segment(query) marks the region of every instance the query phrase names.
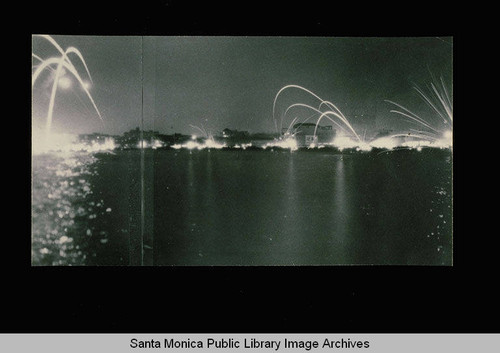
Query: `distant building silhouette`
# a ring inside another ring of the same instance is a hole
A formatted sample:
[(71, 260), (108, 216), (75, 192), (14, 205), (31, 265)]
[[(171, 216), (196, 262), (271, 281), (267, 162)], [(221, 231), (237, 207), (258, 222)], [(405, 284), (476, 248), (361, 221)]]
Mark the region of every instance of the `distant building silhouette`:
[[(336, 134), (336, 130), (330, 125), (326, 126), (319, 126), (316, 128), (316, 124), (312, 123), (298, 123), (293, 126), (293, 130), (290, 132), (294, 135), (297, 142), (298, 146), (308, 146), (312, 144), (324, 143), (328, 143), (332, 142)], [(314, 133), (316, 129), (316, 134)]]
[(222, 136), (225, 138), (248, 138), (249, 136), (249, 135), (248, 131), (244, 131), (232, 130), (228, 128), (225, 128), (222, 132)]
[(251, 141), (251, 136), (248, 131), (242, 131), (234, 130), (227, 128), (226, 128), (222, 131), (222, 135), (221, 137), (217, 139), (229, 146), (242, 143), (247, 143)]
[(124, 133), (123, 135), (116, 137), (116, 141), (122, 149), (135, 149), (140, 147), (141, 138), (144, 143), (143, 147), (147, 148), (152, 146), (157, 147), (164, 147), (179, 143), (183, 143), (189, 140), (191, 136), (176, 133), (172, 135), (168, 135), (162, 134), (157, 131), (153, 130), (145, 130), (141, 132), (141, 130), (138, 126), (137, 128), (131, 130)]
[(91, 133), (89, 134), (82, 134), (78, 135), (78, 138), (79, 142), (86, 143), (101, 143), (105, 141), (105, 140), (109, 138), (112, 138), (116, 137), (108, 134), (95, 133)]

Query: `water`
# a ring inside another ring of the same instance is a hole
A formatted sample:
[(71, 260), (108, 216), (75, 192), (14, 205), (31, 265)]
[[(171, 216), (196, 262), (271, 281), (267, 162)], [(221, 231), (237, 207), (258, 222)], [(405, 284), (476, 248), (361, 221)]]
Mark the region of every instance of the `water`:
[[(66, 165), (54, 157), (35, 156), (33, 166), (33, 213), (33, 265), (138, 265), (142, 263), (151, 265), (452, 265), (452, 250), (451, 151), (425, 148), (421, 151), (403, 150), (389, 152), (341, 153), (318, 150), (302, 150), (291, 152), (284, 150), (144, 150), (144, 183), (141, 183), (141, 151), (118, 151), (113, 154), (98, 154), (81, 163), (86, 169), (71, 176), (63, 173), (47, 182), (41, 176), (51, 160), (54, 165)], [(78, 180), (77, 187), (89, 191), (73, 192), (62, 205), (40, 202), (35, 196), (47, 193), (50, 188), (37, 186), (43, 182), (55, 185)], [(61, 234), (72, 239), (61, 254)], [(49, 209), (53, 210), (53, 216), (46, 216)], [(85, 212), (76, 212), (83, 204)], [(145, 197), (141, 204), (141, 189)], [(141, 241), (147, 245), (142, 251)]]

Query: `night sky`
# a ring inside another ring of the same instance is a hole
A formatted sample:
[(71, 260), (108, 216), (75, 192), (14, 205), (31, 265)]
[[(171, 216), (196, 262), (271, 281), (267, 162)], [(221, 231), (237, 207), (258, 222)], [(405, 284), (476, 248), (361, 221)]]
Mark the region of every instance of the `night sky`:
[[(448, 88), (452, 88), (452, 63), (453, 39), (449, 37), (402, 37), (382, 38), (343, 37), (339, 38), (317, 37), (217, 37), (103, 36), (53, 36), (63, 49), (72, 46), (80, 50), (89, 68), (93, 81), (90, 91), (104, 119), (104, 124), (100, 121), (87, 96), (73, 78), (71, 87), (58, 89), (55, 103), (53, 130), (59, 132), (120, 134), (140, 125), (143, 116), (145, 129), (153, 129), (165, 133), (197, 133), (189, 124), (205, 128), (215, 134), (225, 128), (262, 132), (274, 132), (272, 108), (275, 95), (285, 85), (293, 84), (302, 86), (338, 106), (359, 133), (373, 134), (380, 128), (398, 129), (414, 127), (399, 115), (388, 112), (395, 107), (383, 100), (398, 102), (431, 122), (437, 120), (415, 90), (415, 84), (423, 88), (432, 82), (432, 77), (438, 78), (442, 76)], [(51, 86), (51, 71), (47, 69), (33, 88), (33, 128), (45, 125)], [(279, 113), (292, 103), (303, 103), (317, 106), (319, 102), (304, 92), (290, 88), (281, 94), (277, 106)], [(44, 59), (58, 56), (57, 50), (43, 38), (33, 37), (32, 52)], [(69, 56), (84, 80), (88, 79), (84, 69), (76, 56)], [(291, 117), (312, 115), (308, 111), (297, 109)], [(34, 59), (33, 65), (40, 63)]]

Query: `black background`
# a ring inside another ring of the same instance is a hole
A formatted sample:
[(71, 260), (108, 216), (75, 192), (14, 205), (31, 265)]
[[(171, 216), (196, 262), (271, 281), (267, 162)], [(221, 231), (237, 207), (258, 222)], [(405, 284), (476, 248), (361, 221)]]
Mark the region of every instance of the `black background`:
[[(2, 310), (0, 332), (35, 333), (247, 333), (383, 333), (433, 333), (498, 332), (498, 325), (491, 321), (498, 313), (495, 266), (490, 241), (494, 234), (486, 225), (492, 214), (479, 208), (486, 203), (476, 200), (477, 180), (469, 176), (480, 168), (470, 165), (470, 149), (460, 141), (467, 136), (470, 113), (464, 98), (467, 36), (460, 30), (464, 18), (452, 14), (449, 8), (419, 2), (418, 7), (392, 5), (352, 3), (348, 6), (337, 3), (292, 2), (273, 6), (271, 2), (195, 3), (187, 1), (137, 2), (72, 2), (69, 8), (62, 2), (54, 1), (49, 4), (31, 2), (23, 13), (30, 18), (14, 24), (10, 31), (23, 48), (25, 80), (18, 91), (24, 93), (23, 127), (26, 138), (23, 158), (16, 152), (16, 176), (23, 170), (22, 193), (14, 190), (14, 198), (5, 197), (6, 205), (13, 205), (12, 199), (24, 201), (24, 207), (12, 206), (5, 214), (1, 294)], [(344, 36), (454, 36), (454, 97), (456, 121), (454, 132), (454, 265), (450, 267), (414, 266), (238, 267), (74, 267), (31, 267), (31, 216), (30, 181), (31, 173), (29, 68), (31, 64), (31, 33), (53, 34), (152, 35), (255, 35)], [(9, 217), (14, 214), (23, 214), (15, 220)]]

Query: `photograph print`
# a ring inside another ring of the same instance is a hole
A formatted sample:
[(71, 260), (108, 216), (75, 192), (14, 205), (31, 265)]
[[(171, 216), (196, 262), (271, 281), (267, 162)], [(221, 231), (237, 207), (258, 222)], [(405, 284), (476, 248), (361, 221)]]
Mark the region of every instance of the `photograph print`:
[(122, 36), (50, 35), (32, 34), (31, 203), (31, 266), (320, 266), (385, 265), (453, 266), (453, 37), (316, 37), (240, 36)]

